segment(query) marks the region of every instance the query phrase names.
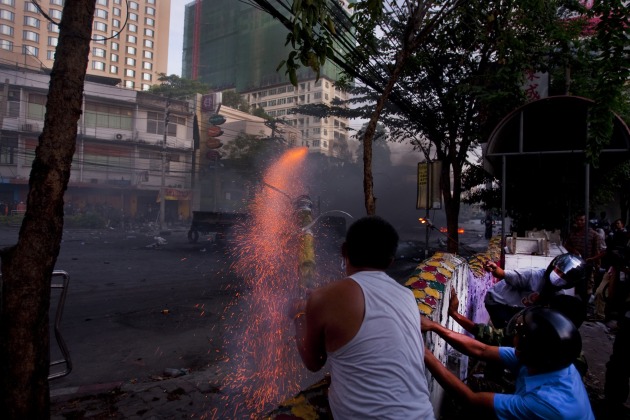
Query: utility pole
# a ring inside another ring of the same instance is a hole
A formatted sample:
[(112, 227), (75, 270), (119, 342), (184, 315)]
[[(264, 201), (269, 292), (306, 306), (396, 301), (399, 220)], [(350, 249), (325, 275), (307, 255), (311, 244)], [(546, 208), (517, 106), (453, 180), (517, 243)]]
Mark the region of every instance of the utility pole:
[(161, 159), (161, 177), (160, 200), (160, 229), (162, 232), (165, 228), (165, 186), (166, 164), (167, 137), (169, 118), (170, 96), (166, 102), (165, 110), (164, 125), (164, 129), (162, 146)]

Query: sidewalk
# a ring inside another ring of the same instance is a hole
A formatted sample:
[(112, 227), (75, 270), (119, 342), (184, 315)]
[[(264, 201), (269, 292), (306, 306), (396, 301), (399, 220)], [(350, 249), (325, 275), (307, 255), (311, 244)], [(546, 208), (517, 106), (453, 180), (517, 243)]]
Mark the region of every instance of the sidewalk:
[[(220, 368), (216, 366), (202, 371), (188, 373), (178, 377), (156, 376), (149, 378), (150, 382), (121, 382), (73, 388), (55, 389), (51, 390), (51, 420), (76, 419), (174, 419), (178, 418), (221, 419), (236, 418), (228, 412), (222, 397)], [(630, 419), (630, 401), (626, 401), (625, 412), (621, 417), (606, 415), (603, 397), (605, 366), (610, 354), (614, 337), (602, 323), (594, 322), (585, 322), (580, 330), (583, 338), (583, 346), (590, 370), (585, 381), (597, 420), (617, 420)]]

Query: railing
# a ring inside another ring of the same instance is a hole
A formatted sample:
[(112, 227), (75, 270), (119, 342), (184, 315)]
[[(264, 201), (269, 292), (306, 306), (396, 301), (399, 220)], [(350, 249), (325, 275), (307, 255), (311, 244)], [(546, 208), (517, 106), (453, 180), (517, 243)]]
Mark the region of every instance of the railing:
[[(65, 365), (64, 369), (60, 371), (48, 374), (48, 380), (64, 377), (72, 371), (72, 364), (69, 352), (60, 330), (60, 326), (69, 283), (69, 276), (67, 272), (60, 270), (54, 270), (51, 280), (51, 289), (56, 289), (60, 290), (59, 300), (58, 300), (55, 314), (54, 329), (55, 338), (62, 354), (62, 358), (51, 362), (50, 367), (61, 365)], [(62, 279), (58, 282), (56, 282), (57, 279)]]

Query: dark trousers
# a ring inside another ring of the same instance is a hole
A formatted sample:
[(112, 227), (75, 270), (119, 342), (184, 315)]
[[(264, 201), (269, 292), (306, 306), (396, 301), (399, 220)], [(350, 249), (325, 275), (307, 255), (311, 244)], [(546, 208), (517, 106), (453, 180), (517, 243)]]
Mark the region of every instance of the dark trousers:
[(630, 304), (626, 303), (623, 311), (618, 318), (618, 328), (613, 346), (613, 351), (609, 360), (606, 366), (605, 385), (605, 397), (609, 403), (623, 404), (628, 397), (630, 390)]

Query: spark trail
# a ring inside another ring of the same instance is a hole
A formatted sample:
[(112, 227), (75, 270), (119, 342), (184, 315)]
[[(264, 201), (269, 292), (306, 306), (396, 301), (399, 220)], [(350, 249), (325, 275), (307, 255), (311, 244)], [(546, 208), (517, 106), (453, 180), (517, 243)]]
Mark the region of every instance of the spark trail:
[(227, 403), (233, 411), (242, 412), (238, 417), (256, 417), (299, 389), (302, 377), (305, 373), (295, 347), (293, 325), (286, 313), (289, 301), (301, 293), (298, 277), (299, 236), (301, 232), (291, 197), (297, 197), (304, 193), (303, 176), (303, 162), (307, 155), (307, 148), (297, 148), (289, 150), (265, 172), (263, 186), (256, 195), (251, 206), (248, 222), (237, 235), (236, 260), (233, 269), (245, 283), (245, 291), (233, 312), (238, 318), (238, 330), (234, 330), (229, 345), (233, 353), (224, 385)]

